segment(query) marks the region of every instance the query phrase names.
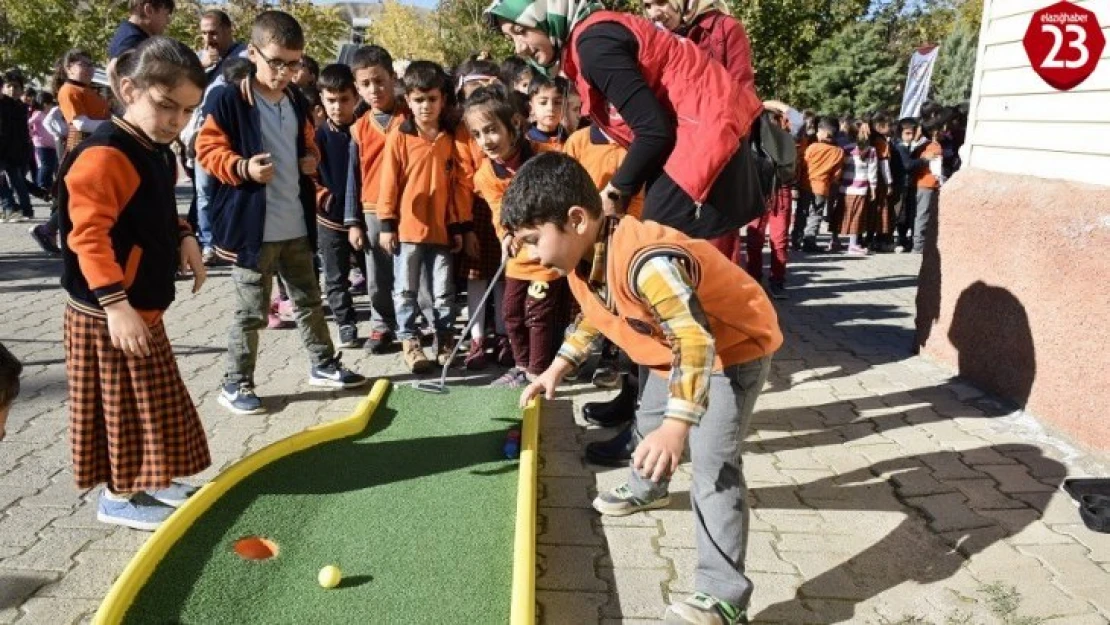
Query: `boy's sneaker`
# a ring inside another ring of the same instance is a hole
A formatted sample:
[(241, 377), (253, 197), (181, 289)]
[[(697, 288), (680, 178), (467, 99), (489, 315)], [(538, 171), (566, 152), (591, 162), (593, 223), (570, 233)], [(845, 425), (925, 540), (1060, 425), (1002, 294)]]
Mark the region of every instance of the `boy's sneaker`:
[(595, 370), (592, 376), (591, 381), (594, 386), (605, 389), (614, 389), (621, 386), (622, 378), (621, 372), (617, 368), (605, 366)]
[(464, 365), (467, 370), (483, 370), (489, 365), (486, 356), (484, 338), (476, 338), (471, 340), (468, 353), (464, 360)]
[(359, 340), (356, 326), (350, 325), (348, 326), (341, 326), (339, 329), (339, 347), (348, 348), (353, 348), (358, 347)]
[(209, 247), (205, 247), (202, 252), (202, 261), (204, 265), (209, 266), (213, 265), (216, 262), (217, 258), (216, 254), (213, 248)]
[(320, 365), (311, 366), (309, 381), (310, 385), (324, 387), (344, 389), (355, 388), (363, 385), (367, 382), (367, 378), (344, 367), (341, 362), (341, 353), (336, 353), (334, 357)]
[(367, 351), (376, 354), (382, 354), (387, 352), (393, 345), (395, 338), (393, 332), (386, 330), (372, 330), (364, 346)]
[(452, 357), (456, 343), (452, 335), (437, 335), (434, 343), (437, 363), (441, 366), (449, 365), (449, 361), (453, 366)]
[(782, 282), (769, 282), (768, 287), (768, 291), (772, 299), (779, 300), (785, 300), (790, 298)]
[(427, 358), (419, 339), (402, 339), (402, 351), (405, 362), (411, 372), (415, 374), (422, 374), (431, 370), (433, 366), (432, 362)]
[(517, 367), (513, 367), (497, 379), (490, 383), (490, 386), (504, 388), (518, 388), (528, 384), (527, 373), (522, 369)]
[(721, 601), (707, 594), (695, 592), (691, 597), (680, 603), (671, 604), (665, 613), (664, 620), (665, 625), (732, 625), (748, 623), (746, 613), (726, 602)]
[(199, 487), (194, 486), (180, 482), (174, 481), (167, 488), (150, 491), (145, 491), (150, 497), (166, 505), (176, 508), (180, 507), (194, 494), (199, 490)]
[(595, 510), (604, 515), (611, 516), (626, 516), (637, 512), (668, 507), (670, 503), (669, 494), (653, 500), (646, 500), (635, 497), (627, 484), (622, 484), (607, 492), (601, 493), (595, 498), (592, 504)]
[(870, 254), (870, 252), (867, 247), (856, 245), (847, 247), (847, 254), (855, 256), (866, 256)]
[(54, 256), (60, 256), (62, 252), (57, 243), (54, 236), (52, 236), (46, 224), (39, 224), (30, 228), (29, 233), (33, 239), (43, 251)]
[(253, 385), (246, 383), (229, 383), (223, 385), (217, 402), (235, 414), (247, 415), (260, 414), (265, 412), (262, 402), (255, 394)]
[(11, 213), (7, 220), (8, 223), (19, 223), (28, 221), (29, 219), (27, 216), (19, 212), (14, 212), (16, 213)]
[(108, 498), (103, 491), (98, 500), (97, 520), (104, 523), (119, 525), (142, 531), (154, 531), (175, 511), (174, 507), (165, 504), (142, 492), (134, 494), (130, 499), (117, 501)]

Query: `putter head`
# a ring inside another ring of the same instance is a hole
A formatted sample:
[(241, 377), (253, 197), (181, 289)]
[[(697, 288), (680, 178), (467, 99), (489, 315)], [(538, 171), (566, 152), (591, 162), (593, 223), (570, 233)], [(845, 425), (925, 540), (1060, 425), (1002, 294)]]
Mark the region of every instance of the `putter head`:
[(418, 390), (430, 393), (439, 394), (447, 394), (448, 390), (445, 385), (439, 382), (422, 381), (413, 383), (413, 387)]

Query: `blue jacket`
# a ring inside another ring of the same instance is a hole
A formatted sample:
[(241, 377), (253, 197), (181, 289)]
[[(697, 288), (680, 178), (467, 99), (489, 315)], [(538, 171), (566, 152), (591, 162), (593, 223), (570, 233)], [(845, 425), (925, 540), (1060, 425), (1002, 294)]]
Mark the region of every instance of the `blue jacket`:
[[(263, 237), (266, 212), (266, 198), (265, 185), (249, 179), (247, 164), (249, 157), (264, 152), (260, 118), (251, 87), (251, 78), (247, 78), (235, 88), (230, 85), (214, 93), (205, 106), (205, 121), (196, 139), (197, 162), (216, 180), (209, 204), (211, 213), (214, 251), (223, 258), (245, 268), (257, 269)], [(297, 158), (312, 155), (319, 161), (319, 153), (314, 141), (314, 129), (307, 115), (308, 106), (302, 95), (294, 88), (286, 88), (286, 95), (292, 103), (303, 132), (297, 136)], [(310, 176), (299, 173), (300, 195), (308, 236), (314, 250), (316, 245), (315, 184)]]

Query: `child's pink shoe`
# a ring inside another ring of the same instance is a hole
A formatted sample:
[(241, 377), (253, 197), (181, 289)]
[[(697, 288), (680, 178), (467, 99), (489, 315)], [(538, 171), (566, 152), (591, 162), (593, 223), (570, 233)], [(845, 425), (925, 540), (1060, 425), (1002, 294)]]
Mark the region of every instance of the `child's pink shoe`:
[(271, 312), (268, 317), (268, 329), (281, 329), (284, 325), (283, 320), (276, 314)]
[(283, 321), (292, 322), (294, 321), (295, 309), (292, 301), (288, 299), (284, 300), (280, 300), (277, 307), (277, 313)]

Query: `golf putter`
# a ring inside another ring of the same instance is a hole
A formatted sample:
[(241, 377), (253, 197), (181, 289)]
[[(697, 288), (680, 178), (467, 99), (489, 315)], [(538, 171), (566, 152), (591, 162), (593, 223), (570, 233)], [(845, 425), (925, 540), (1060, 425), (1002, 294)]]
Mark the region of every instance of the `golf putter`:
[[(454, 347), (442, 369), (441, 376), (437, 382), (427, 381), (420, 381), (413, 384), (414, 388), (426, 392), (438, 394), (445, 394), (449, 392), (446, 386), (446, 378), (451, 364), (461, 348), (463, 341), (459, 340)], [(466, 337), (479, 318), (480, 314), (484, 314), (486, 303), (504, 272), (510, 258), (506, 257), (491, 280), (477, 307), (479, 313), (474, 315), (463, 329), (462, 336)]]

